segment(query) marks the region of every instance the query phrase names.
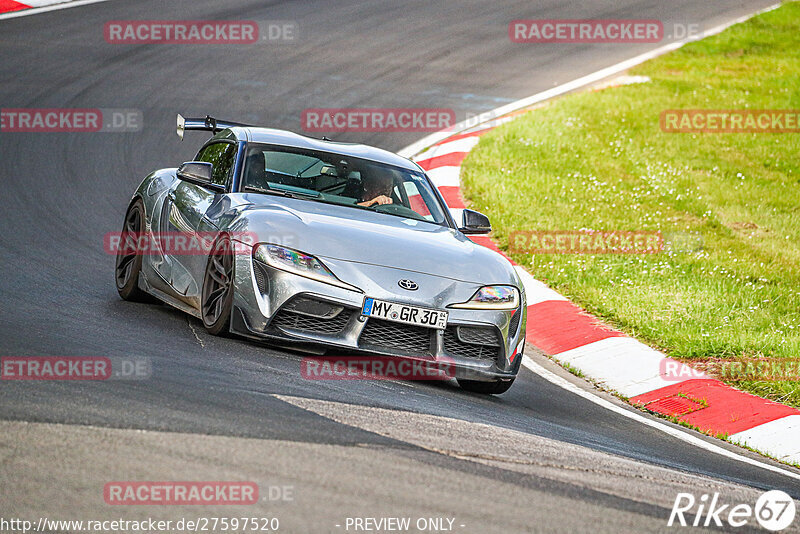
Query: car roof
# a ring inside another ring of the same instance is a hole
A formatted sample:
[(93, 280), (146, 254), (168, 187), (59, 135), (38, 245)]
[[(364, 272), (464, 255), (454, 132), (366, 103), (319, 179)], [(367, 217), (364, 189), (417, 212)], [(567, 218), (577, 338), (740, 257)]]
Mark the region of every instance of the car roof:
[(419, 172), (420, 168), (417, 164), (408, 159), (389, 151), (362, 144), (346, 143), (313, 138), (288, 131), (261, 127), (240, 127), (236, 126), (222, 131), (216, 134), (214, 138), (230, 138), (232, 133), (234, 137), (240, 140), (306, 149), (316, 150), (369, 160)]

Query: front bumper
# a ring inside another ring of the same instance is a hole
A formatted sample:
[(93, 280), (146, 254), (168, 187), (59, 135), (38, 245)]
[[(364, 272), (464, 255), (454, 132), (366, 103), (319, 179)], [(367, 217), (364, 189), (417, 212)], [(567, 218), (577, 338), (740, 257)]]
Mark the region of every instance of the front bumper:
[[(340, 353), (365, 353), (422, 360), (433, 366), (441, 365), (455, 371), (455, 377), (476, 380), (512, 379), (518, 373), (522, 356), (526, 317), (523, 293), (519, 310), (508, 311), (448, 309), (449, 318), (446, 330), (429, 329), (363, 317), (360, 313), (365, 295), (389, 301), (443, 309), (449, 304), (467, 301), (480, 286), (473, 284), (383, 267), (358, 265), (349, 279), (339, 273), (349, 274), (347, 266), (340, 262), (334, 271), (344, 281), (362, 289), (363, 293), (330, 285), (267, 266), (246, 255), (237, 255), (235, 270), (235, 287), (231, 331), (243, 336), (296, 346), (304, 346), (318, 352), (334, 349)], [(436, 289), (432, 292), (405, 294), (392, 290), (390, 282), (410, 277), (420, 280), (422, 286)], [(327, 265), (337, 262), (325, 258)]]

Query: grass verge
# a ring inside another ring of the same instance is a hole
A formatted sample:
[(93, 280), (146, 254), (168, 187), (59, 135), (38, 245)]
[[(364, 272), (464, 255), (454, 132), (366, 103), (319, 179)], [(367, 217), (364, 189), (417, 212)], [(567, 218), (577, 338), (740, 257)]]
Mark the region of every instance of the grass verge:
[[(661, 231), (665, 236), (689, 236), (690, 248), (675, 247), (659, 254), (625, 255), (540, 255), (510, 254), (534, 275), (612, 325), (678, 359), (701, 364), (727, 359), (762, 360), (800, 365), (800, 133), (664, 133), (658, 124), (661, 111), (677, 109), (800, 109), (800, 3), (787, 3), (778, 9), (639, 66), (629, 74), (650, 77), (651, 82), (568, 95), (485, 134), (462, 166), (463, 192), (473, 208), (491, 216), (495, 239), (506, 251), (512, 231), (545, 230)], [(800, 406), (800, 380), (733, 380), (735, 386), (790, 405)]]

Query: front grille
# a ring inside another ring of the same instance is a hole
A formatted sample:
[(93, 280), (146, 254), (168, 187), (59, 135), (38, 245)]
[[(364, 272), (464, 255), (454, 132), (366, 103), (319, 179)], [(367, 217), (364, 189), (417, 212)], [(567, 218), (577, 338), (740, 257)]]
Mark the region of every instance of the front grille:
[(454, 328), (459, 339), (466, 344), (487, 345), (496, 347), (500, 345), (495, 328), (467, 327), (462, 326)]
[(287, 329), (292, 329), (312, 333), (334, 335), (339, 334), (346, 326), (353, 312), (345, 309), (340, 312), (334, 317), (328, 318), (315, 317), (307, 315), (303, 315), (285, 310), (280, 310), (271, 323), (271, 326)]
[(359, 346), (366, 348), (388, 348), (410, 353), (420, 356), (431, 352), (432, 334), (435, 330), (376, 319), (368, 319), (359, 340)]
[(446, 329), (444, 333), (444, 350), (449, 354), (466, 358), (493, 361), (497, 359), (502, 349), (502, 341), (498, 331), (493, 328), (471, 327), (461, 326), (457, 327), (453, 326)]

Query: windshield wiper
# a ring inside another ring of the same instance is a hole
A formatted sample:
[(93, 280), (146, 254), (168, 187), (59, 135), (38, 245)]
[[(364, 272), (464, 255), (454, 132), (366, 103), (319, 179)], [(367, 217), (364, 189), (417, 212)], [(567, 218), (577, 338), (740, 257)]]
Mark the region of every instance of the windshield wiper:
[(289, 196), (286, 191), (282, 190), (274, 189), (270, 188), (268, 189), (250, 185), (246, 185), (242, 188), (246, 191), (265, 194), (275, 194), (283, 196)]
[(310, 193), (312, 192), (293, 191), (277, 188), (262, 188), (257, 186), (245, 185), (243, 189), (247, 191), (265, 194), (271, 194), (283, 196), (289, 198), (296, 198), (300, 197), (305, 198), (312, 198), (316, 199), (320, 196), (318, 192)]

